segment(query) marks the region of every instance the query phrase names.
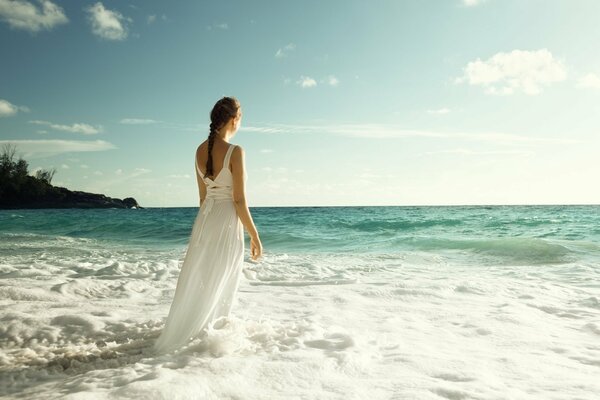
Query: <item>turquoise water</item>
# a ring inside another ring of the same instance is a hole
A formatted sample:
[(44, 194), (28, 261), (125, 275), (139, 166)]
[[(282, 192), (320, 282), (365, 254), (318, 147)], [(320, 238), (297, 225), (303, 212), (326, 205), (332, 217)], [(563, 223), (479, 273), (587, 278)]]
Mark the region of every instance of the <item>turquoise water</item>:
[(29, 398), (105, 398), (271, 398), (273, 393), (309, 398), (530, 399), (561, 398), (598, 399), (600, 351), (600, 206), (468, 206), (460, 207), (257, 207), (251, 209), (265, 249), (258, 263), (250, 259), (247, 239), (238, 300), (226, 325), (195, 339), (179, 353), (158, 358), (149, 351), (162, 328), (173, 298), (197, 208), (21, 210), (0, 210), (0, 382), (0, 394)]
[[(415, 250), (449, 255), (472, 255), (472, 260), (484, 260), (495, 257), (498, 262), (549, 263), (567, 262), (590, 257), (597, 260), (600, 240), (600, 206), (455, 206), (451, 207), (263, 207), (251, 208), (265, 251), (296, 253), (348, 252), (393, 254), (397, 252)], [(90, 210), (75, 209), (27, 210), (0, 210), (0, 234), (5, 252), (12, 243), (65, 237), (95, 240), (108, 246), (138, 246), (154, 248), (177, 247), (186, 246), (198, 208), (148, 208), (139, 210), (104, 209)]]

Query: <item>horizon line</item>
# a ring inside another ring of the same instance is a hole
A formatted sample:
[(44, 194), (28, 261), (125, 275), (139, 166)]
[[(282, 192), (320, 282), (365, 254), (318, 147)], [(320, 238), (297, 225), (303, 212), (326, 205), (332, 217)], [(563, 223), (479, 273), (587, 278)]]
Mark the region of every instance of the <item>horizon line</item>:
[[(520, 204), (514, 203), (516, 204), (425, 204), (403, 205), (392, 204), (388, 205), (272, 205), (250, 206), (248, 208), (297, 208), (301, 207), (306, 208), (345, 207), (471, 207), (516, 206), (600, 206), (600, 203), (542, 203)], [(199, 208), (199, 206), (141, 206), (144, 208)]]

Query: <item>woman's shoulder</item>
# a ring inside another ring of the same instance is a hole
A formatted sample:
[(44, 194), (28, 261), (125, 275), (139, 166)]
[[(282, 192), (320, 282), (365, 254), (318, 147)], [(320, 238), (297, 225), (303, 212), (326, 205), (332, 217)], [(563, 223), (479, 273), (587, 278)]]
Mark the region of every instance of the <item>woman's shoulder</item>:
[(208, 146), (208, 141), (206, 140), (204, 141), (197, 146), (196, 153), (200, 152), (200, 150), (206, 148), (207, 144)]
[(233, 144), (234, 148), (233, 148), (231, 156), (233, 159), (237, 159), (241, 160), (245, 157), (245, 153), (243, 147), (237, 144)]
[[(198, 145), (196, 149), (196, 155), (202, 157), (201, 154), (205, 157), (206, 157), (208, 150), (208, 140), (209, 139), (205, 140)], [(214, 155), (214, 150), (213, 153)]]

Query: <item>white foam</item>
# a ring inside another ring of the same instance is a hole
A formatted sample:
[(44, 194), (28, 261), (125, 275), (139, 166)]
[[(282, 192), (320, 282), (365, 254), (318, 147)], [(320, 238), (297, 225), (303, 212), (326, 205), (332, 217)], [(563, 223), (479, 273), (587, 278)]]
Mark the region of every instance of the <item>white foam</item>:
[(0, 289), (0, 395), (30, 398), (84, 399), (113, 397), (136, 398), (412, 398), (427, 399), (568, 398), (595, 399), (600, 390), (597, 378), (600, 365), (600, 315), (598, 282), (599, 270), (590, 265), (480, 266), (457, 264), (440, 255), (412, 252), (390, 255), (313, 255), (267, 254), (261, 263), (246, 262), (236, 304), (230, 317), (220, 320), (180, 350), (157, 357), (150, 348), (160, 332), (173, 296), (182, 249), (161, 252), (95, 248), (91, 245), (78, 252), (55, 254), (49, 252), (40, 260), (35, 253), (16, 254), (2, 261)]

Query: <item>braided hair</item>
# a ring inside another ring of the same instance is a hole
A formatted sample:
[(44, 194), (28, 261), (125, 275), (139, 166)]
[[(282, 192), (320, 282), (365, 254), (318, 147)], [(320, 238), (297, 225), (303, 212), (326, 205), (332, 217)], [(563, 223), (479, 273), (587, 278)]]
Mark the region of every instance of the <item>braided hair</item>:
[(239, 101), (233, 97), (224, 97), (216, 102), (210, 114), (211, 121), (210, 126), (210, 130), (208, 138), (208, 157), (206, 167), (206, 172), (205, 176), (210, 177), (212, 176), (214, 172), (213, 168), (212, 149), (214, 144), (214, 140), (218, 130), (219, 130), (233, 118), (237, 117), (237, 112), (240, 106)]

